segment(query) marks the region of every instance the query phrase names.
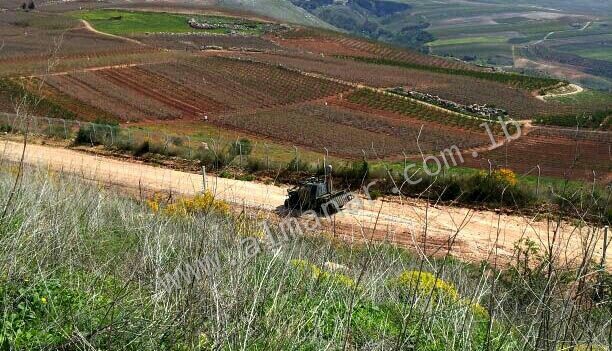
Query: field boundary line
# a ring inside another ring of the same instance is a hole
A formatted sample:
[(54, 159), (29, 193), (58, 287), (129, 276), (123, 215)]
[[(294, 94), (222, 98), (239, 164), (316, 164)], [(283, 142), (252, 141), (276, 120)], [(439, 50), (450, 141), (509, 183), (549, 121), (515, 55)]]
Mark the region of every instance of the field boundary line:
[(124, 64), (105, 66), (91, 67), (80, 69), (73, 70), (69, 71), (56, 72), (45, 74), (25, 76), (18, 77), (22, 79), (54, 76), (70, 75), (71, 74), (78, 73), (93, 72), (106, 70), (119, 69), (130, 68), (147, 65), (157, 64), (161, 62), (156, 62), (154, 63), (140, 63)]

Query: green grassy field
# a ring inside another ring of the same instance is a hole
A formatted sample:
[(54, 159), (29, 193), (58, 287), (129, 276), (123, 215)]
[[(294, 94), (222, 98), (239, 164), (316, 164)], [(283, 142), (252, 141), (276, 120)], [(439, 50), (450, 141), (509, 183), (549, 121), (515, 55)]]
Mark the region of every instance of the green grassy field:
[(434, 47), (453, 45), (483, 44), (492, 43), (503, 43), (507, 41), (507, 38), (502, 36), (481, 36), (479, 37), (466, 37), (447, 39), (441, 39), (431, 42), (427, 43), (427, 46)]
[[(73, 13), (73, 16), (88, 21), (95, 28), (100, 31), (116, 35), (134, 35), (148, 33), (157, 33), (162, 32), (179, 33), (196, 32), (223, 34), (229, 34), (232, 30), (224, 28), (206, 30), (197, 30), (190, 27), (187, 22), (190, 18), (194, 18), (200, 21), (205, 21), (212, 24), (234, 25), (238, 22), (244, 23), (248, 21), (227, 17), (213, 16), (195, 16), (158, 12), (146, 12), (115, 10), (93, 10)], [(263, 33), (262, 23), (251, 22), (248, 24), (253, 24), (254, 28), (234, 30), (238, 33), (248, 35), (258, 35)]]
[(559, 102), (565, 104), (585, 104), (602, 105), (609, 104), (612, 99), (612, 94), (610, 93), (603, 92), (591, 90), (586, 90), (582, 92), (577, 94), (563, 96), (547, 98), (547, 101), (554, 101)]
[(600, 60), (611, 61), (612, 63), (612, 49), (589, 49), (587, 50), (582, 50), (574, 51), (573, 53), (583, 57)]

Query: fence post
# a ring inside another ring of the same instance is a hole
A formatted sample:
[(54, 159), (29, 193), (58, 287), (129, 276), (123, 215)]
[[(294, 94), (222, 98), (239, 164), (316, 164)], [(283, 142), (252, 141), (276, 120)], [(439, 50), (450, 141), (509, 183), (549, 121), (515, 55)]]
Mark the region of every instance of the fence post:
[(266, 167), (268, 171), (270, 169), (269, 164), (269, 152), (268, 147), (269, 147), (267, 143), (265, 144), (264, 145), (265, 151), (266, 163)]
[(603, 271), (605, 271), (606, 259), (606, 254), (608, 242), (608, 231), (609, 227), (605, 225), (604, 230), (603, 248), (602, 252), (601, 265), (603, 269), (604, 267)]
[(603, 242), (602, 255), (600, 263), (600, 270), (598, 282), (596, 290), (596, 295), (598, 299), (604, 299), (605, 286), (604, 281), (604, 275), (606, 271), (606, 254), (608, 242), (608, 231), (609, 227), (605, 225), (604, 229)]
[(206, 171), (205, 166), (202, 166), (201, 168), (202, 172), (203, 186), (203, 193), (205, 193), (207, 189), (206, 178)]
[(323, 162), (324, 176), (326, 180), (327, 178), (327, 162), (328, 154), (328, 149), (325, 147), (324, 146), (325, 154), (323, 157)]
[(537, 165), (538, 173), (537, 183), (536, 192), (536, 196), (539, 196), (540, 179), (541, 175), (541, 169), (539, 164)]
[(65, 139), (68, 139), (68, 135), (66, 121), (65, 119), (62, 119), (64, 129)]
[(108, 125), (108, 126), (110, 133), (111, 141), (111, 145), (109, 146), (113, 146), (114, 144), (113, 129), (114, 128), (110, 125)]
[(240, 166), (241, 168), (243, 163), (242, 150), (242, 145), (240, 141), (238, 139), (237, 141), (239, 149), (239, 158)]
[(192, 153), (191, 140), (190, 136), (186, 136), (187, 140), (188, 156), (189, 159), (193, 158), (192, 157)]
[(297, 146), (294, 145), (295, 153), (296, 167), (296, 171), (299, 172), (299, 154)]
[(90, 135), (90, 141), (92, 145), (93, 143), (93, 139), (95, 138), (96, 132), (95, 123), (90, 123), (92, 127), (92, 135)]
[[(51, 119), (48, 117), (44, 117), (47, 119), (48, 125), (49, 131), (48, 129), (49, 134), (51, 133), (52, 127)], [(41, 134), (45, 134), (47, 133), (43, 133)]]

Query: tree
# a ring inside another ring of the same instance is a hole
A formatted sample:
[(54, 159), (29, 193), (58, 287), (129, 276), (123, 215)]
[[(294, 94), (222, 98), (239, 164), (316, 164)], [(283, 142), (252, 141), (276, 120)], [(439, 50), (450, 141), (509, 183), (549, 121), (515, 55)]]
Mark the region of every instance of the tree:
[(33, 0), (30, 0), (28, 4), (28, 9), (32, 10), (35, 9), (35, 5)]
[(27, 6), (25, 2), (23, 3), (22, 3), (21, 7), (24, 11), (25, 10), (27, 9)]

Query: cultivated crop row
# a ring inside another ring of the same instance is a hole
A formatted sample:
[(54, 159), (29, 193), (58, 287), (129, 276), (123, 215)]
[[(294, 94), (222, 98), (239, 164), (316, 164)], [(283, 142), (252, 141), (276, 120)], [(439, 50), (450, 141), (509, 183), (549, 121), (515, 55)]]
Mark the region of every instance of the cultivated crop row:
[(147, 70), (157, 72), (182, 85), (188, 85), (193, 89), (224, 103), (235, 109), (250, 108), (265, 108), (319, 99), (349, 90), (347, 86), (326, 80), (311, 77), (280, 67), (267, 64), (226, 58), (213, 57), (201, 60), (195, 60), (173, 65), (157, 65), (146, 67)]
[(515, 87), (529, 91), (539, 90), (560, 84), (559, 80), (553, 78), (535, 77), (512, 73), (482, 71), (478, 71), (462, 68), (453, 68), (425, 65), (417, 63), (394, 60), (385, 57), (379, 58), (355, 57), (345, 57), (345, 58), (373, 64), (400, 67), (408, 69), (421, 70), (449, 75), (458, 75), (496, 82)]
[(462, 104), (486, 104), (501, 107), (507, 110), (513, 119), (530, 119), (535, 115), (557, 114), (568, 113), (570, 106), (552, 102), (544, 102), (533, 97), (529, 92), (496, 82), (487, 80), (482, 80), (467, 76), (442, 74), (416, 69), (409, 69), (392, 66), (369, 64), (352, 60), (341, 60), (328, 57), (315, 57), (311, 55), (255, 53), (257, 54), (241, 54), (240, 57), (251, 57), (274, 64), (279, 64), (309, 72), (315, 72), (347, 81), (378, 87), (393, 87), (402, 86), (408, 89), (434, 94), (448, 100), (455, 101)]
[(611, 171), (610, 156), (610, 140), (604, 141), (587, 140), (566, 135), (562, 132), (553, 137), (554, 132), (548, 130), (536, 130), (531, 133), (490, 152), (486, 152), (477, 160), (466, 158), (468, 166), (486, 168), (490, 167), (488, 160), (493, 166), (507, 167), (524, 174), (538, 175), (538, 165), (542, 176), (547, 176), (574, 179), (580, 179), (592, 181), (594, 176), (600, 180), (608, 178)]
[(147, 99), (143, 96), (136, 94), (132, 91), (121, 86), (116, 85), (100, 77), (94, 73), (83, 73), (79, 74), (63, 75), (49, 77), (45, 83), (65, 94), (104, 111), (107, 111), (113, 115), (118, 116), (123, 120), (130, 121), (157, 118), (168, 118), (174, 116), (178, 116), (178, 111), (165, 109), (155, 104)]
[[(60, 51), (58, 55), (53, 58), (60, 60), (85, 59), (92, 59), (106, 57), (111, 57), (119, 55), (149, 53), (158, 51), (158, 49), (147, 47), (131, 47), (104, 48), (100, 49), (91, 49), (84, 52), (83, 51), (77, 52), (72, 52)], [(0, 65), (7, 64), (11, 64), (27, 62), (45, 61), (51, 58), (52, 54), (48, 53), (43, 53), (31, 55), (23, 55), (0, 58)]]
[(174, 50), (184, 50), (186, 49), (199, 50), (207, 46), (220, 47), (225, 49), (238, 48), (262, 50), (277, 50), (281, 48), (270, 41), (260, 37), (254, 36), (228, 35), (205, 35), (183, 34), (155, 34), (144, 36), (139, 38), (140, 41), (157, 47)]
[(347, 96), (347, 100), (352, 103), (365, 106), (372, 109), (392, 112), (428, 122), (434, 122), (459, 128), (466, 129), (483, 131), (484, 130), (480, 125), (485, 121), (478, 119), (469, 117), (445, 111), (439, 108), (431, 107), (413, 100), (395, 95), (385, 94), (367, 89), (360, 89)]
[(344, 107), (339, 103), (325, 104), (320, 101), (306, 104), (249, 113), (241, 113), (222, 116), (217, 122), (226, 127), (296, 145), (300, 145), (319, 150), (326, 146), (333, 154), (354, 158), (360, 157), (365, 153), (369, 154), (374, 152), (381, 157), (409, 155), (417, 155), (420, 151), (437, 153), (454, 145), (464, 150), (485, 145), (490, 141), (486, 134), (452, 128), (434, 123), (425, 123), (411, 118), (374, 114)]
[(384, 44), (346, 36), (334, 35), (312, 32), (303, 36), (296, 37), (292, 37), (291, 32), (283, 35), (278, 41), (281, 46), (300, 49), (327, 55), (342, 55), (375, 58), (384, 58), (421, 65), (450, 68), (458, 68), (476, 70), (481, 70), (480, 68), (460, 62), (427, 55), (412, 50), (395, 48)]
[(340, 44), (350, 48), (368, 54), (364, 57), (374, 57), (426, 66), (431, 66), (455, 69), (464, 69), (477, 71), (482, 69), (476, 66), (465, 64), (461, 62), (431, 56), (419, 53), (415, 51), (407, 50), (403, 50), (384, 45), (384, 44), (368, 42), (368, 41), (351, 38), (343, 38), (338, 40)]
[(228, 110), (227, 106), (205, 95), (198, 93), (196, 89), (181, 85), (168, 79), (137, 67), (124, 69), (98, 71), (96, 73), (118, 85), (122, 85), (150, 98), (180, 111), (184, 117), (197, 117), (209, 113), (219, 112)]
[(552, 127), (537, 127), (528, 135), (532, 136), (536, 136), (544, 138), (557, 138), (568, 139), (576, 141), (590, 141), (612, 145), (612, 132), (602, 131), (596, 131), (579, 129)]

